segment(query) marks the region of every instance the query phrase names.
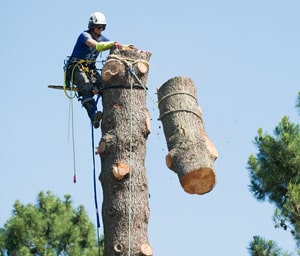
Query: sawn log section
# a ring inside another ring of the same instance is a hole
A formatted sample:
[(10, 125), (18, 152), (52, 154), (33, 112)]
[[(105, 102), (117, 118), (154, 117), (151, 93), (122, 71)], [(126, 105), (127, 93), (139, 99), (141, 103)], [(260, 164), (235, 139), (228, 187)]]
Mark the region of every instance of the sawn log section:
[(178, 175), (181, 185), (186, 192), (192, 194), (204, 194), (212, 190), (216, 182), (214, 167), (214, 162), (218, 155), (217, 151), (205, 132), (201, 109), (197, 102), (195, 85), (191, 79), (186, 77), (174, 77), (161, 86), (158, 90), (158, 104), (160, 112), (160, 119), (163, 125), (163, 128), (169, 152), (166, 158), (166, 165)]

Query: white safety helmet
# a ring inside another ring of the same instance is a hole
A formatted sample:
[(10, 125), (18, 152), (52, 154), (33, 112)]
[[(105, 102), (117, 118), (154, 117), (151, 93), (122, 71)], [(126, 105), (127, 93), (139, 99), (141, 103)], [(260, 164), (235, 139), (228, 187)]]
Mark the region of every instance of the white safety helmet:
[(103, 30), (105, 29), (106, 23), (106, 19), (104, 15), (105, 14), (103, 14), (99, 12), (95, 12), (90, 15), (88, 27), (89, 29), (96, 25), (104, 25), (104, 29)]

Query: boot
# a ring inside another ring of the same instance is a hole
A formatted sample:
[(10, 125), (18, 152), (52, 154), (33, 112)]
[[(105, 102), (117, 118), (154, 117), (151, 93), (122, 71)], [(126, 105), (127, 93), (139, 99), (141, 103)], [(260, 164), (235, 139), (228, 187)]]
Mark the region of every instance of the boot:
[(99, 128), (100, 124), (100, 120), (102, 119), (102, 113), (103, 112), (99, 111), (95, 113), (93, 123), (95, 129)]

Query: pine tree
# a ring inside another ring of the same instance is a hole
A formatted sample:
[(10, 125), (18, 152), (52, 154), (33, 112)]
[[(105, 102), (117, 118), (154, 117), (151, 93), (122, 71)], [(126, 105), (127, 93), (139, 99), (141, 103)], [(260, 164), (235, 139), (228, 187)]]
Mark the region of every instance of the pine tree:
[(254, 236), (252, 242), (251, 240), (250, 245), (248, 249), (251, 255), (252, 256), (290, 256), (291, 254), (282, 251), (274, 241), (270, 240), (268, 241), (258, 236)]
[(84, 207), (80, 206), (76, 209), (73, 208), (71, 198), (68, 194), (64, 196), (64, 202), (49, 192), (45, 193), (39, 192), (36, 205), (29, 204), (24, 206), (18, 199), (14, 204), (13, 215), (5, 224), (0, 233), (0, 255), (22, 256), (25, 255), (42, 255), (53, 256), (70, 255), (74, 256), (81, 255), (97, 255), (97, 247), (95, 231), (93, 225), (89, 220)]
[[(300, 129), (299, 125), (291, 122), (288, 117), (284, 116), (278, 125), (275, 127), (273, 136), (263, 132), (262, 127), (258, 131), (258, 136), (255, 137), (255, 143), (259, 152), (255, 155), (251, 154), (248, 160), (248, 167), (250, 175), (250, 190), (257, 200), (263, 201), (267, 199), (268, 201), (276, 206), (276, 210), (273, 217), (275, 223), (275, 227), (279, 227), (291, 232), (299, 248), (300, 246)], [(297, 99), (296, 107), (300, 110), (300, 92)]]

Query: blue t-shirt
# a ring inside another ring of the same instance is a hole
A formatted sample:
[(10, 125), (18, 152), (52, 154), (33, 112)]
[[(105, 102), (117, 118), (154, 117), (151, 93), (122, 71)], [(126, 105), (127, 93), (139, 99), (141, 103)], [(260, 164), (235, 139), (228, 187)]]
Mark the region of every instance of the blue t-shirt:
[(91, 38), (97, 41), (98, 42), (104, 42), (109, 41), (109, 39), (102, 35), (98, 38), (94, 38), (88, 30), (83, 32), (79, 35), (79, 36), (77, 40), (72, 53), (71, 58), (81, 59), (90, 60), (96, 60), (97, 56), (98, 58), (99, 53), (98, 51), (90, 47), (85, 44), (88, 39)]

